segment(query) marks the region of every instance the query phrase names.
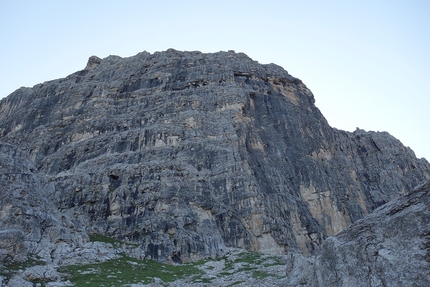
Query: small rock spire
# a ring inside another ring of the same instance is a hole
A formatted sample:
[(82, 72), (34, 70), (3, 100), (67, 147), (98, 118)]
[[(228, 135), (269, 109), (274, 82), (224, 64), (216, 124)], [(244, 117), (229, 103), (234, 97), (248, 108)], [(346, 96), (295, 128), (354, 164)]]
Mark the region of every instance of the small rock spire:
[(93, 55), (94, 56), (91, 56), (88, 60), (87, 64), (85, 68), (87, 71), (87, 69), (91, 69), (96, 67), (101, 63), (102, 59), (98, 57)]

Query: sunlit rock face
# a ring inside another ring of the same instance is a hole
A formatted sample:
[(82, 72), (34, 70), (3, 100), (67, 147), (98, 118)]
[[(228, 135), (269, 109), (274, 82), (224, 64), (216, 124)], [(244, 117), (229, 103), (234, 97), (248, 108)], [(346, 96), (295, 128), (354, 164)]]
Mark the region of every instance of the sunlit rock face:
[(85, 69), (65, 78), (18, 90), (0, 102), (0, 141), (17, 145), (28, 153), (35, 165), (52, 184), (52, 204), (60, 210), (85, 222), (88, 230), (140, 244), (147, 256), (159, 260), (178, 262), (223, 255), (227, 247), (238, 247), (277, 255), (293, 248), (310, 254), (327, 236), (334, 235), (388, 201), (399, 196), (430, 176), (430, 164), (424, 159), (417, 159), (412, 151), (387, 133), (362, 131), (346, 132), (331, 128), (316, 106), (313, 94), (302, 82), (275, 64), (262, 65), (243, 54), (231, 51), (210, 54), (169, 50), (152, 54), (145, 52), (129, 58), (110, 56), (104, 59), (91, 57)]

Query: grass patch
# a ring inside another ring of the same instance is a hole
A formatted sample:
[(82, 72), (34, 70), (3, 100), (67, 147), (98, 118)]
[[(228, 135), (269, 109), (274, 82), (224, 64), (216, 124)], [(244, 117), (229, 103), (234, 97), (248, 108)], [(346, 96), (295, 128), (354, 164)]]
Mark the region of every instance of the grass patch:
[(244, 263), (250, 263), (248, 264), (254, 263), (258, 263), (262, 261), (261, 254), (260, 254), (256, 252), (244, 252), (246, 253), (242, 253), (238, 254), (242, 257), (240, 257), (234, 262), (237, 263), (241, 262)]
[(224, 266), (224, 269), (222, 270), (228, 270), (226, 271), (230, 270), (233, 270), (234, 268), (234, 262), (232, 261), (227, 261)]
[(29, 255), (26, 261), (22, 262), (18, 262), (13, 260), (12, 258), (8, 256), (1, 262), (0, 267), (0, 276), (2, 276), (6, 278), (6, 279), (10, 279), (14, 274), (21, 270), (24, 270), (30, 267), (36, 266), (39, 265), (46, 265), (45, 261), (40, 260), (40, 257), (36, 255)]
[[(226, 260), (226, 263), (224, 267), (223, 271), (218, 274), (222, 276), (227, 276), (232, 274), (236, 272), (249, 272), (252, 277), (256, 279), (263, 279), (270, 276), (275, 276), (275, 275), (259, 270), (262, 267), (267, 267), (279, 265), (284, 265), (279, 259), (274, 256), (265, 256), (259, 253), (253, 252), (245, 252), (238, 254), (238, 257), (233, 260)], [(241, 282), (235, 283), (240, 284)]]
[(233, 286), (241, 284), (242, 283), (246, 281), (237, 281), (227, 286)]
[(267, 277), (272, 276), (272, 275), (263, 271), (255, 270), (254, 272), (253, 270), (252, 276), (253, 278), (258, 279), (263, 279)]
[(196, 279), (201, 277), (205, 273), (191, 264), (177, 265), (169, 265), (150, 260), (140, 260), (128, 257), (124, 255), (120, 258), (96, 264), (78, 265), (67, 266), (61, 267), (59, 271), (68, 275), (68, 279), (77, 286), (121, 286), (127, 283), (142, 283), (147, 284), (151, 282), (154, 277), (160, 278), (163, 282), (172, 282), (181, 278), (192, 278)]
[(280, 265), (284, 265), (285, 264), (277, 260), (276, 261), (269, 263), (265, 263), (261, 266), (265, 267), (276, 266)]
[(207, 278), (202, 278), (198, 280), (194, 280), (194, 282), (205, 283), (210, 283), (213, 281), (211, 279)]
[(234, 269), (234, 265), (240, 263), (241, 263), (246, 266), (241, 267), (238, 271), (249, 271), (257, 268), (251, 266), (255, 264), (260, 264), (266, 260), (262, 257), (262, 255), (256, 252), (244, 252), (239, 254), (238, 255), (238, 256), (234, 261), (226, 259), (224, 270), (230, 270)]

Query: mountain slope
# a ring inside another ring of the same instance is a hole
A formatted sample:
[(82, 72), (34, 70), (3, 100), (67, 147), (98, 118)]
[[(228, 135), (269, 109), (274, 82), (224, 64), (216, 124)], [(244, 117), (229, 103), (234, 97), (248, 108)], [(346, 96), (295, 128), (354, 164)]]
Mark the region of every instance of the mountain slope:
[(52, 191), (52, 187), (39, 175), (35, 166), (29, 160), (24, 152), (9, 144), (0, 143), (0, 251), (0, 263), (5, 260), (24, 261), (31, 255), (37, 255), (44, 259), (57, 259), (74, 248), (83, 246), (84, 242), (88, 241), (88, 237), (74, 220), (58, 212), (56, 206), (49, 203), (49, 195)]
[(147, 256), (155, 259), (178, 262), (223, 255), (227, 246), (276, 254), (292, 249), (310, 253), (328, 236), (334, 235), (386, 202), (403, 194), (430, 176), (430, 164), (425, 160), (416, 158), (413, 152), (387, 133), (356, 131), (352, 133), (331, 128), (315, 105), (313, 94), (301, 81), (274, 64), (261, 65), (243, 54), (231, 52), (208, 53), (169, 51), (151, 54), (144, 52), (129, 58), (110, 56), (104, 59), (90, 57), (86, 68), (65, 78), (18, 90), (0, 102), (0, 140), (18, 146), (27, 151), (37, 167), (54, 185), (52, 196), (60, 212), (84, 218), (88, 230), (140, 244)]
[(287, 269), (287, 277), (290, 283), (295, 282), (306, 282), (306, 286), (430, 286), (430, 275), (429, 271), (430, 263), (430, 181), (426, 181), (410, 193), (392, 201), (382, 206), (361, 220), (353, 224), (337, 235), (329, 238), (319, 247), (313, 258), (293, 257)]

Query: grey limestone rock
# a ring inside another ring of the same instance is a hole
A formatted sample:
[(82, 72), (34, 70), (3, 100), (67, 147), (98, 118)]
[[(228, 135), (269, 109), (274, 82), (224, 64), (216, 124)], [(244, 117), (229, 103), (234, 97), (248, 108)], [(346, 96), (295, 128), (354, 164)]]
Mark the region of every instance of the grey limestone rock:
[(36, 169), (50, 182), (47, 196), (52, 205), (70, 218), (84, 224), (87, 231), (100, 233), (138, 244), (146, 256), (160, 261), (181, 262), (223, 255), (228, 246), (274, 254), (295, 250), (310, 254), (329, 236), (335, 235), (379, 206), (405, 193), (420, 182), (430, 177), (430, 164), (424, 159), (417, 159), (412, 151), (387, 133), (357, 130), (353, 133), (332, 129), (316, 106), (313, 94), (302, 82), (277, 65), (262, 65), (243, 54), (231, 51), (208, 54), (197, 52), (182, 52), (171, 49), (153, 54), (144, 52), (129, 58), (110, 56), (104, 59), (91, 57), (86, 68), (65, 78), (42, 83), (31, 88), (21, 88), (0, 102), (0, 141), (18, 146), (27, 152)]
[(426, 181), (423, 185), (417, 187), (413, 192), (393, 200), (377, 209), (363, 219), (356, 222), (337, 235), (326, 239), (316, 251), (313, 257), (307, 258), (300, 255), (293, 256), (287, 268), (287, 275), (290, 283), (301, 282), (306, 286), (423, 286), (430, 286), (430, 254), (429, 250), (430, 242), (430, 181)]
[[(80, 265), (93, 263), (98, 262), (104, 262), (119, 257), (119, 251), (115, 249), (112, 245), (99, 242), (88, 242), (82, 246), (73, 249), (68, 252), (64, 252), (61, 248), (59, 252), (58, 251), (59, 248), (53, 252), (56, 258), (59, 258), (54, 262), (59, 265)], [(58, 252), (58, 256), (55, 252)]]
[(53, 282), (50, 282), (46, 283), (45, 287), (60, 287), (71, 286), (75, 286), (75, 284), (74, 284), (69, 281), (57, 281)]
[(42, 280), (40, 281), (49, 282), (56, 281), (61, 278), (60, 274), (57, 271), (52, 265), (38, 265), (26, 269), (22, 274), (23, 278), (29, 281)]
[(70, 246), (78, 246), (88, 240), (88, 236), (71, 226), (71, 221), (66, 215), (58, 213), (57, 206), (49, 202), (48, 197), (49, 193), (53, 193), (53, 185), (48, 183), (43, 177), (39, 175), (37, 169), (28, 158), (26, 153), (12, 145), (0, 142), (0, 239), (0, 261), (9, 258), (18, 261), (26, 261), (28, 253), (37, 255), (46, 260), (52, 260), (51, 253), (57, 248), (57, 244), (61, 242)]
[(34, 286), (33, 283), (30, 282), (26, 280), (19, 276), (15, 276), (10, 279), (5, 287), (32, 287)]

